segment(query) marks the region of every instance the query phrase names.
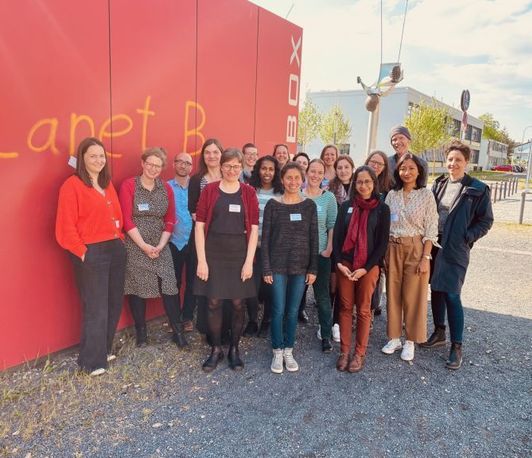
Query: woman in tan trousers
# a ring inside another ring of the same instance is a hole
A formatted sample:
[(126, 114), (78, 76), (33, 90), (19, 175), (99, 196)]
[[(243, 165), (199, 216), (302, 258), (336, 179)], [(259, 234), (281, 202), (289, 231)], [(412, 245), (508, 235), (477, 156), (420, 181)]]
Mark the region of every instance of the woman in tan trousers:
[[(424, 187), (425, 172), (421, 162), (415, 155), (408, 153), (401, 157), (394, 172), (395, 186), (385, 198), (391, 212), (390, 239), (385, 260), (387, 272), (387, 333), (390, 340), (381, 350), (386, 354), (392, 354), (402, 347), (401, 360), (410, 361), (414, 359), (414, 344), (426, 341), (427, 325), (427, 300), (431, 253), (432, 246), (437, 243), (438, 225), (438, 216), (435, 199), (431, 191)], [(405, 330), (405, 342), (403, 347), (401, 340), (403, 323)]]

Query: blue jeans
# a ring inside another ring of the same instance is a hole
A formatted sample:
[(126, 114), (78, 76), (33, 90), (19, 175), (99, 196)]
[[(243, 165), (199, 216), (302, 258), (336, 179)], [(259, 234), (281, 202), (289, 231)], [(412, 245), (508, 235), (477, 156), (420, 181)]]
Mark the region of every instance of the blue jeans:
[(434, 324), (441, 327), (445, 327), (445, 316), (447, 310), (451, 342), (458, 343), (462, 343), (464, 323), (464, 314), (460, 296), (458, 293), (450, 293), (438, 291), (431, 291), (431, 302)]
[(305, 275), (295, 275), (273, 274), (273, 283), (271, 291), (272, 295), (272, 310), (271, 331), (272, 349), (293, 348), (295, 339), (299, 306), (305, 287)]

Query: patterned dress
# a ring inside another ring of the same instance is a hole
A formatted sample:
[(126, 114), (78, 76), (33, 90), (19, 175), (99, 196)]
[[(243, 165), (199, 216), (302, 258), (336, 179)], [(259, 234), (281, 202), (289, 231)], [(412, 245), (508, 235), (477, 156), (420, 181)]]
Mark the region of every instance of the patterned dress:
[[(174, 295), (178, 293), (172, 257), (168, 243), (163, 249), (158, 257), (154, 259), (149, 258), (131, 238), (127, 237), (126, 242), (127, 260), (125, 286), (125, 295), (136, 295), (143, 298), (151, 298), (160, 297), (161, 292), (166, 295)], [(163, 219), (168, 209), (169, 200), (166, 188), (162, 180), (156, 178), (154, 188), (150, 191), (143, 187), (137, 175), (135, 182), (132, 217), (133, 221), (145, 242), (153, 246), (158, 246), (161, 235), (165, 228)]]

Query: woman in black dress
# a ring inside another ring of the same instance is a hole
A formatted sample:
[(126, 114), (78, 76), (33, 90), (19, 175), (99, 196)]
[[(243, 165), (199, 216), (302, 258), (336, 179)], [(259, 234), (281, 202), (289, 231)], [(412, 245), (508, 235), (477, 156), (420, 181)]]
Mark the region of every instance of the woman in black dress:
[(222, 180), (207, 185), (202, 192), (196, 210), (195, 240), (198, 260), (197, 277), (194, 287), (195, 294), (208, 297), (208, 310), (207, 319), (211, 343), (211, 354), (203, 365), (203, 371), (212, 372), (224, 355), (221, 346), (222, 320), (223, 316), (222, 309), (223, 299), (232, 301), (231, 339), (228, 356), (230, 368), (240, 371), (244, 365), (240, 358), (238, 346), (245, 319), (245, 299), (256, 295), (255, 283), (252, 279), (254, 258), (258, 237), (259, 210), (257, 198), (254, 188), (238, 181), (243, 165), (243, 157), (238, 149), (231, 148), (223, 152), (221, 160)]

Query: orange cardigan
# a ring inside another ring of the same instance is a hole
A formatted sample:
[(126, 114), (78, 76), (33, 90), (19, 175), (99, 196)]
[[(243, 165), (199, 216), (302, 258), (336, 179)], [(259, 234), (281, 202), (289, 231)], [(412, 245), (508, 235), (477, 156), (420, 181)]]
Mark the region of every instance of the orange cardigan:
[(123, 223), (122, 213), (116, 191), (112, 183), (105, 189), (105, 197), (93, 188), (86, 186), (78, 176), (72, 174), (60, 188), (56, 224), (56, 239), (60, 246), (81, 258), (87, 251), (86, 244), (96, 243), (119, 238), (124, 239), (122, 231)]

